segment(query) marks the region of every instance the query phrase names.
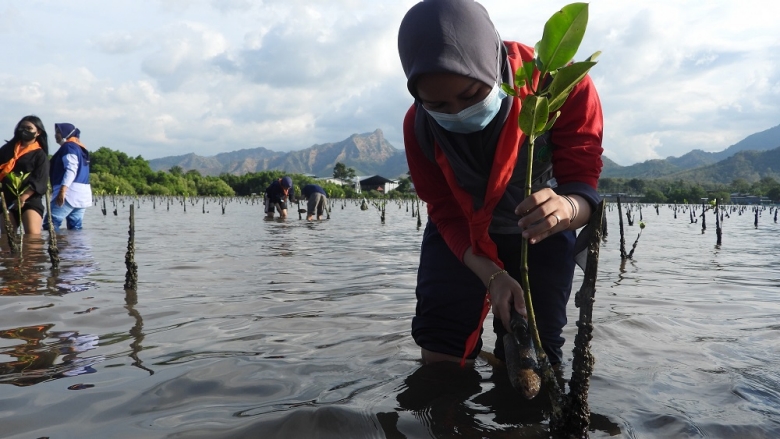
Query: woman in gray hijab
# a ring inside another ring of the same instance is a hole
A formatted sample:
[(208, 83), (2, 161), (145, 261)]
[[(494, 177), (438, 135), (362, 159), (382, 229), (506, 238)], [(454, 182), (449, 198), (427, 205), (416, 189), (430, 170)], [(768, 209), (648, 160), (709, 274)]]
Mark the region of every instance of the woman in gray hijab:
[[(404, 119), (404, 140), (410, 172), (418, 194), (427, 204), (429, 218), (423, 237), (416, 292), (417, 306), (411, 333), (421, 349), (423, 362), (452, 361), (471, 364), (482, 348), (482, 322), (492, 304), (497, 341), (495, 355), (503, 360), (502, 337), (509, 327), (510, 308), (525, 316), (524, 294), (517, 280), (520, 275), (520, 249), (523, 236), (529, 240), (529, 272), (533, 304), (542, 343), (553, 365), (562, 362), (563, 328), (566, 324), (566, 307), (572, 287), (576, 230), (586, 224), (592, 210), (600, 201), (596, 187), (601, 170), (602, 115), (600, 102), (590, 77), (586, 77), (571, 93), (551, 133), (537, 141), (534, 159), (534, 193), (526, 199), (522, 198), (527, 156), (526, 139), (518, 127), (519, 99), (506, 96), (499, 87), (502, 82), (512, 83), (514, 72), (523, 61), (533, 60), (533, 48), (516, 42), (502, 41), (483, 6), (472, 0), (425, 0), (410, 8), (399, 27), (398, 48), (409, 91), (414, 100)], [(539, 71), (534, 72), (534, 84), (539, 82)], [(530, 89), (522, 88), (519, 95), (525, 96)]]

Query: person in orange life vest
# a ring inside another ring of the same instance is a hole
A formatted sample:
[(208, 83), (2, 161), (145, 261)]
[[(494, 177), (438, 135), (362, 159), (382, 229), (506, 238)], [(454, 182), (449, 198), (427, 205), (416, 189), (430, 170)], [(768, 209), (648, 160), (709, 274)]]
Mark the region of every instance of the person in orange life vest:
[[(416, 291), (417, 305), (411, 335), (421, 348), (422, 362), (453, 361), (471, 365), (482, 348), (482, 322), (492, 304), (497, 341), (494, 354), (503, 361), (502, 337), (509, 328), (511, 307), (525, 317), (526, 311), (520, 280), (520, 249), (523, 236), (529, 240), (529, 276), (534, 309), (543, 346), (553, 365), (561, 363), (566, 310), (573, 278), (576, 230), (586, 224), (592, 210), (600, 201), (596, 186), (602, 167), (602, 115), (599, 97), (589, 76), (574, 88), (551, 132), (535, 143), (533, 193), (525, 199), (523, 190), (527, 158), (526, 139), (518, 127), (520, 100), (503, 94), (500, 83), (513, 83), (514, 71), (525, 61), (533, 60), (533, 48), (516, 42), (502, 41), (483, 5), (472, 0), (425, 0), (414, 5), (403, 18), (399, 31), (398, 49), (408, 88), (414, 100), (403, 121), (404, 142), (410, 173), (420, 198), (426, 202), (429, 216), (422, 242)], [(539, 71), (534, 73), (535, 88), (539, 79)], [(527, 86), (520, 94), (528, 94)]]
[[(48, 147), (48, 137), (43, 124), (38, 116), (30, 115), (20, 119), (15, 128), (13, 138), (0, 147), (0, 180), (12, 223), (16, 228), (20, 222), (17, 205), (21, 205), (21, 220), (25, 233), (32, 234), (41, 234), (44, 207), (42, 199), (48, 188), (49, 172)], [(12, 192), (8, 176), (11, 172), (18, 173), (30, 173), (22, 185), (23, 193), (17, 198)]]
[(275, 211), (278, 211), (281, 219), (285, 219), (287, 216), (287, 199), (291, 202), (295, 202), (295, 196), (293, 188), (292, 190), (293, 182), (290, 176), (285, 176), (273, 182), (267, 187), (265, 192), (266, 204), (266, 219), (273, 219)]

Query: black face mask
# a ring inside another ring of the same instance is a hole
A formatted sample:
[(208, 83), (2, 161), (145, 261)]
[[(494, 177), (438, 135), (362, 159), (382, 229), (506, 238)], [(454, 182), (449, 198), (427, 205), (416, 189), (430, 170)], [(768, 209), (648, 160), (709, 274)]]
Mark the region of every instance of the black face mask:
[(17, 132), (19, 132), (19, 136), (23, 141), (27, 142), (32, 140), (36, 137), (36, 133), (31, 132), (26, 130), (21, 129)]

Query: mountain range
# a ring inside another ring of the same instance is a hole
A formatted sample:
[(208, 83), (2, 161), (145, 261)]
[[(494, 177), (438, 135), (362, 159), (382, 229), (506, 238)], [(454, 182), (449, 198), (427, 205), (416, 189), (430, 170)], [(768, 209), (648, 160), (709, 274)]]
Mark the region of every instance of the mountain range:
[(174, 166), (179, 166), (185, 171), (194, 169), (205, 175), (218, 175), (222, 173), (240, 174), (270, 170), (283, 170), (290, 173), (312, 174), (318, 177), (328, 177), (333, 175), (333, 169), (336, 163), (340, 162), (354, 169), (357, 175), (381, 175), (387, 178), (397, 178), (408, 173), (408, 168), (404, 151), (396, 148), (385, 139), (382, 131), (378, 129), (371, 133), (355, 134), (340, 142), (315, 145), (302, 150), (287, 152), (275, 152), (262, 147), (218, 154), (210, 157), (204, 157), (192, 153), (180, 156), (172, 156), (149, 160), (150, 167), (154, 170), (167, 170)]
[[(396, 148), (385, 139), (381, 130), (377, 129), (372, 133), (354, 134), (341, 142), (318, 144), (302, 150), (287, 152), (276, 152), (261, 147), (217, 154), (209, 157), (200, 156), (193, 153), (150, 160), (150, 167), (155, 170), (167, 170), (177, 165), (184, 170), (196, 170), (205, 175), (218, 175), (222, 173), (240, 174), (278, 169), (291, 173), (310, 174), (320, 177), (331, 176), (336, 163), (340, 162), (355, 169), (357, 175), (381, 175), (388, 178), (397, 178), (406, 174), (408, 169), (404, 150)], [(650, 160), (628, 166), (620, 166), (604, 155), (602, 177), (647, 179), (660, 178), (691, 180), (701, 182), (729, 183), (738, 177), (752, 183), (766, 176), (780, 180), (780, 125), (754, 134), (720, 152), (708, 152), (697, 149), (678, 157)]]
[(601, 177), (652, 179), (659, 178), (690, 180), (702, 182), (729, 183), (735, 179), (741, 178), (753, 183), (764, 177), (770, 177), (780, 180), (780, 125), (748, 136), (739, 142), (720, 152), (708, 152), (697, 149), (689, 152), (680, 157), (650, 160), (628, 166), (621, 166), (602, 156), (604, 164)]

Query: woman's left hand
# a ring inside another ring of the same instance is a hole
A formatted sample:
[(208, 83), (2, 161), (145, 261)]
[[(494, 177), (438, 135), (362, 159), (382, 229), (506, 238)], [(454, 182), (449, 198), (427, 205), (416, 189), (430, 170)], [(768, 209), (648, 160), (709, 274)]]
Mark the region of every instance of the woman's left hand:
[(61, 207), (64, 205), (65, 201), (66, 190), (65, 189), (61, 189), (55, 199), (55, 202), (57, 206)]
[(529, 243), (534, 244), (539, 242), (551, 235), (569, 228), (573, 214), (571, 204), (563, 197), (557, 194), (551, 188), (545, 188), (529, 196), (516, 207), (515, 213), (522, 218), (518, 221), (518, 226), (523, 229), (523, 237), (529, 240)]

